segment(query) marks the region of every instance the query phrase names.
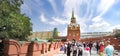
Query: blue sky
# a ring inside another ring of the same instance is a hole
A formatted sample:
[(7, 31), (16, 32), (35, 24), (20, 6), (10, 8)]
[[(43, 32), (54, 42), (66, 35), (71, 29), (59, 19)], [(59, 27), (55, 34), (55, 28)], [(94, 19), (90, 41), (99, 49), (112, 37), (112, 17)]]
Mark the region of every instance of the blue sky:
[(59, 31), (61, 36), (65, 36), (67, 33), (67, 25), (70, 24), (70, 21), (72, 13), (72, 9), (74, 8), (74, 12), (77, 22), (77, 24), (81, 24), (80, 25), (81, 32), (99, 32), (112, 31), (114, 29), (118, 28), (120, 29), (120, 0), (24, 0), (24, 4), (21, 7), (21, 13), (23, 13), (27, 15), (27, 16), (31, 18), (31, 21), (33, 25), (33, 30), (34, 32), (47, 31), (51, 31), (56, 27), (58, 28), (58, 32)]

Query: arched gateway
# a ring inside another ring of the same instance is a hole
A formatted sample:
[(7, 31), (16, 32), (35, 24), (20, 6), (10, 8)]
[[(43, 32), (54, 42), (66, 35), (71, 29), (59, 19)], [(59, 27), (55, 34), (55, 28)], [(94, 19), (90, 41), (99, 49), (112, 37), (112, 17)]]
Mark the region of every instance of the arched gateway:
[(76, 18), (74, 16), (74, 11), (72, 11), (72, 15), (70, 24), (68, 25), (67, 32), (67, 41), (70, 41), (74, 39), (77, 41), (81, 40), (80, 39), (80, 25), (78, 24), (76, 24)]

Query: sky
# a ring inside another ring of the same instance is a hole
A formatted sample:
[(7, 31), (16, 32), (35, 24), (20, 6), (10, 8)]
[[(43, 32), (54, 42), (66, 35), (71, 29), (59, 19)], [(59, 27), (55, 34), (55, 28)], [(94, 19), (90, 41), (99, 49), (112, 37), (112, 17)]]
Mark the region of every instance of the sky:
[(72, 10), (74, 10), (74, 14), (76, 18), (77, 24), (80, 24), (80, 29), (82, 33), (85, 32), (108, 32), (113, 30), (114, 29), (120, 29), (120, 0), (24, 0), (24, 4), (21, 5), (21, 12), (22, 14), (26, 14), (27, 16), (31, 18), (31, 22), (33, 25), (32, 24), (33, 32), (50, 31), (51, 31), (55, 28), (57, 28), (60, 33), (60, 36), (66, 36), (67, 34), (67, 27), (69, 23), (70, 25), (70, 21), (72, 14)]

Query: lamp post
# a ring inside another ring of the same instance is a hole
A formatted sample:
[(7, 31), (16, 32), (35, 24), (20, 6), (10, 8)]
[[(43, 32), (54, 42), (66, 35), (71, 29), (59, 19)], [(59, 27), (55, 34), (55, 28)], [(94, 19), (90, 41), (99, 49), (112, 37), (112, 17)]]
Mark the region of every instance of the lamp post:
[(6, 30), (6, 26), (3, 26), (3, 30), (5, 31)]
[(0, 26), (0, 31), (5, 31), (6, 30), (6, 26), (2, 26), (1, 28)]
[(2, 26), (1, 28), (0, 26), (0, 32), (1, 30), (4, 34), (4, 36), (1, 38), (5, 38), (5, 35), (6, 26)]

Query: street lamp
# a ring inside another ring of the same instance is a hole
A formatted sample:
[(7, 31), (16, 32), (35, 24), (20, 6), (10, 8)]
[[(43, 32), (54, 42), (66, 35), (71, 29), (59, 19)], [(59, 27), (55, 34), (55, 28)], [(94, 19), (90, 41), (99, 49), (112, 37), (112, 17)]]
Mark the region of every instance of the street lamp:
[(1, 27), (4, 29), (2, 30), (6, 30), (6, 26)]
[(2, 31), (6, 30), (6, 26), (2, 26), (1, 28), (0, 26), (0, 31)]
[[(0, 29), (0, 31), (4, 33), (5, 35), (6, 26), (1, 26)], [(4, 38), (6, 36), (0, 36), (0, 38)]]

